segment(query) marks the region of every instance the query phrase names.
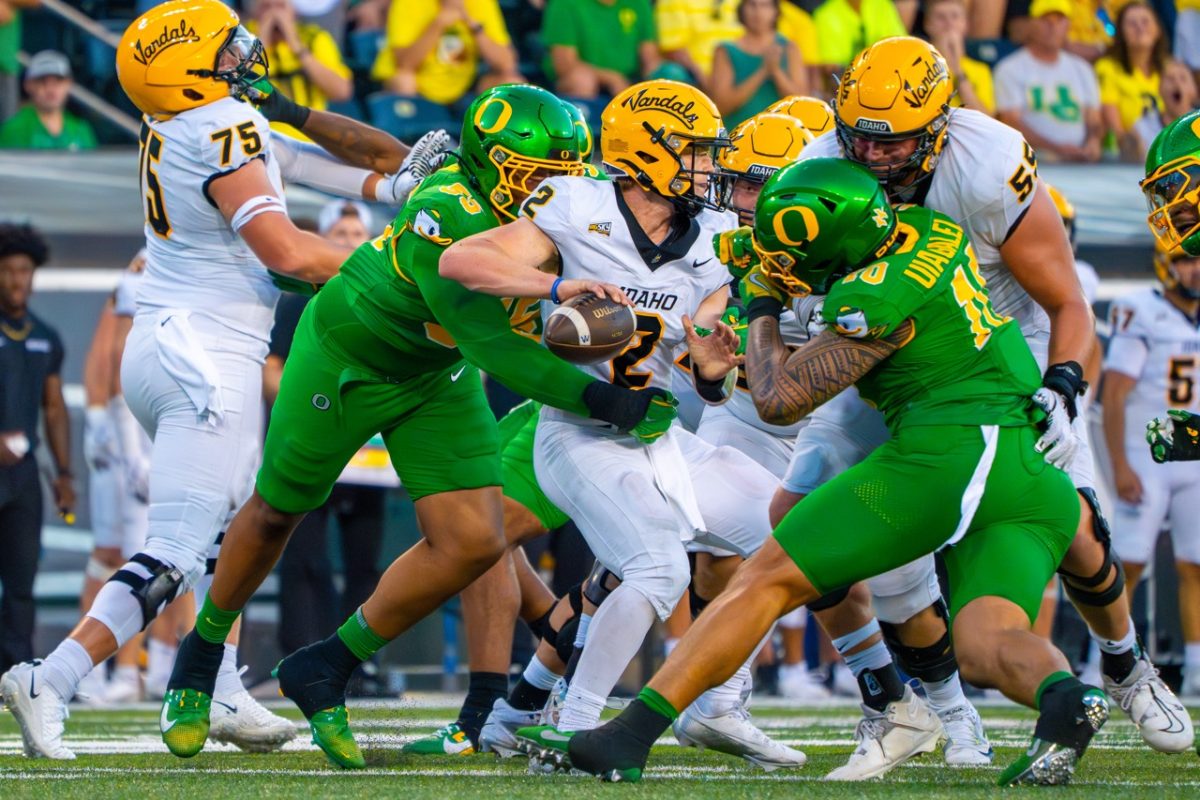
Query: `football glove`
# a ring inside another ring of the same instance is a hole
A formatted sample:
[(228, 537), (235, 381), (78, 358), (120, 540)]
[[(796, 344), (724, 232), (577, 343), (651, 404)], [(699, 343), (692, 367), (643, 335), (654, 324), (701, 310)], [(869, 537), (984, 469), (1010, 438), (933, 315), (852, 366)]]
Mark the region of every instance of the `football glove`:
[(444, 130), (439, 129), (425, 134), (412, 146), (399, 171), (393, 174), (385, 176), (376, 186), (376, 201), (394, 206), (403, 206), (408, 197), (424, 178), (436, 171), (443, 163), (450, 148), (455, 145), (454, 139)]
[(297, 104), (274, 86), (265, 76), (249, 87), (240, 98), (253, 104), (270, 122), (278, 122), (290, 125), (298, 130), (302, 128), (310, 114), (310, 109)]
[(746, 225), (736, 229), (722, 232), (713, 236), (713, 246), (718, 258), (727, 268), (732, 276), (738, 280), (742, 279), (750, 269), (758, 263), (758, 259), (753, 249), (752, 242), (752, 229)]
[(788, 293), (762, 272), (757, 264), (740, 280), (739, 293), (745, 305), (747, 325), (760, 316), (772, 315), (777, 318), (783, 311), (788, 300)]
[(650, 444), (663, 436), (667, 431), (677, 416), (678, 401), (670, 392), (660, 389), (653, 388), (637, 392), (649, 396), (645, 412), (641, 420), (630, 432), (638, 441), (644, 444)]
[(89, 469), (94, 470), (104, 469), (119, 462), (121, 457), (115, 424), (106, 406), (91, 406), (86, 409), (84, 425), (83, 450)]
[(1081, 439), (1072, 426), (1066, 401), (1059, 393), (1043, 386), (1033, 396), (1031, 400), (1047, 415), (1041, 424), (1043, 432), (1035, 446), (1036, 451), (1042, 454), (1046, 462), (1067, 472), (1081, 445)]
[(582, 399), (589, 411), (589, 416), (609, 423), (622, 433), (629, 433), (641, 442), (650, 443), (664, 434), (676, 416), (677, 401), (670, 393), (658, 388), (634, 390), (616, 386), (601, 380), (595, 380), (585, 388)]
[(1083, 380), (1083, 369), (1078, 362), (1068, 361), (1052, 365), (1047, 370), (1043, 379), (1043, 386), (1055, 392), (1063, 399), (1069, 419), (1073, 421), (1077, 415), (1076, 398), (1084, 395), (1088, 387), (1088, 383)]
[(1170, 461), (1189, 461), (1200, 460), (1200, 416), (1181, 410), (1169, 410), (1166, 417), (1156, 417), (1147, 424), (1146, 439), (1150, 447), (1152, 458), (1157, 463), (1164, 463)]

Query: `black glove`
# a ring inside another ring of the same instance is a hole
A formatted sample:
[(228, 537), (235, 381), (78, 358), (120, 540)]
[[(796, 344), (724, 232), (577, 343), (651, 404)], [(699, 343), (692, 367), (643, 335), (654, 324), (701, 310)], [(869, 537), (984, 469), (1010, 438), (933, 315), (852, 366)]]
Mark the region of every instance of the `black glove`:
[(1077, 362), (1069, 361), (1049, 366), (1045, 374), (1041, 385), (1059, 394), (1063, 398), (1065, 407), (1070, 421), (1074, 421), (1077, 415), (1076, 398), (1083, 396), (1089, 386), (1083, 379), (1083, 369)]
[(298, 105), (266, 80), (262, 80), (255, 84), (246, 96), (269, 121), (286, 124), (300, 130), (306, 122), (311, 111), (308, 107)]
[(589, 411), (589, 417), (610, 423), (622, 433), (629, 433), (646, 418), (651, 402), (656, 398), (671, 399), (670, 393), (660, 388), (650, 388), (643, 390), (632, 390), (616, 386), (597, 379), (586, 387), (583, 394), (583, 400)]

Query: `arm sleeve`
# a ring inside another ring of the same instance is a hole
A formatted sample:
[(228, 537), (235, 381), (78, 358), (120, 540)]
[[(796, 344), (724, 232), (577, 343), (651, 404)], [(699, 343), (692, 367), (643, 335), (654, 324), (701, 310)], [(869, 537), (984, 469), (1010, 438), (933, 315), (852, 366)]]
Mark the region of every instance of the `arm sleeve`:
[(362, 199), (362, 190), (365, 179), (375, 173), (344, 164), (318, 145), (298, 140), (284, 134), (272, 132), (272, 152), (280, 166), (281, 174), (287, 183), (296, 183), (345, 198)]
[(1149, 346), (1142, 329), (1143, 322), (1137, 313), (1134, 304), (1119, 299), (1113, 303), (1110, 309), (1110, 319), (1113, 331), (1104, 363), (1104, 368), (1124, 374), (1136, 379), (1141, 377), (1149, 352)]

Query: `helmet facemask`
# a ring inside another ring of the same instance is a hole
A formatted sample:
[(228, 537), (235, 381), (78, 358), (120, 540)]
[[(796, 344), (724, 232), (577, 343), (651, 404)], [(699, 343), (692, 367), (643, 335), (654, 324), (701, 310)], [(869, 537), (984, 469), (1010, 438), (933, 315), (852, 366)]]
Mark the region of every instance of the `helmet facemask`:
[[(847, 125), (839, 117), (835, 117), (837, 135), (847, 159), (863, 165), (871, 170), (889, 193), (911, 191), (922, 182), (930, 178), (944, 145), (950, 109), (944, 105), (940, 114), (927, 126), (921, 130), (897, 133), (869, 132)], [(898, 161), (883, 163), (871, 163), (858, 158), (854, 145), (859, 138), (880, 143), (890, 143), (916, 139), (916, 147), (910, 155)]]
[(248, 93), (255, 84), (268, 78), (269, 74), (268, 59), (262, 42), (242, 26), (238, 26), (231, 30), (225, 42), (217, 51), (212, 70), (189, 70), (191, 74), (221, 80), (230, 85), (230, 95), (240, 98)]
[[(642, 126), (650, 135), (651, 142), (655, 144), (675, 162), (677, 169), (667, 188), (666, 197), (690, 216), (694, 216), (704, 209), (721, 210), (718, 159), (721, 151), (730, 146), (731, 142), (722, 129), (717, 137), (693, 137), (677, 133), (667, 133), (665, 128), (654, 129), (647, 122), (642, 122)], [(697, 154), (706, 150), (709, 156), (709, 167), (705, 169), (696, 169)], [(649, 189), (655, 189), (651, 178), (643, 173), (637, 178), (640, 184)], [(639, 153), (642, 159), (648, 162), (656, 160), (655, 154)], [(705, 186), (703, 195), (696, 193), (699, 175), (704, 177), (698, 182)]]
[(1140, 183), (1149, 207), (1148, 223), (1154, 235), (1164, 250), (1169, 252), (1178, 249), (1183, 249), (1193, 255), (1200, 254), (1200, 159), (1194, 156), (1185, 156), (1162, 166)]
[(497, 212), (509, 219), (515, 219), (522, 203), (538, 186), (545, 179), (558, 176), (580, 176), (585, 174), (585, 166), (576, 152), (561, 150), (562, 159), (542, 159), (520, 154), (500, 145), (494, 145), (486, 155), (496, 171), (498, 181), (488, 194), (489, 200)]

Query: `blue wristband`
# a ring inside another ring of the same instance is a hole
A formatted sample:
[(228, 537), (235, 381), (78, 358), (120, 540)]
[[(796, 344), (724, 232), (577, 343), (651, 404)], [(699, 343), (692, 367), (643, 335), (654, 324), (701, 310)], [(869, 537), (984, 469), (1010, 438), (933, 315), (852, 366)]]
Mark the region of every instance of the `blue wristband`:
[(555, 279), (550, 288), (550, 299), (556, 304), (560, 304), (561, 302), (558, 295), (558, 288), (564, 279), (560, 276)]

